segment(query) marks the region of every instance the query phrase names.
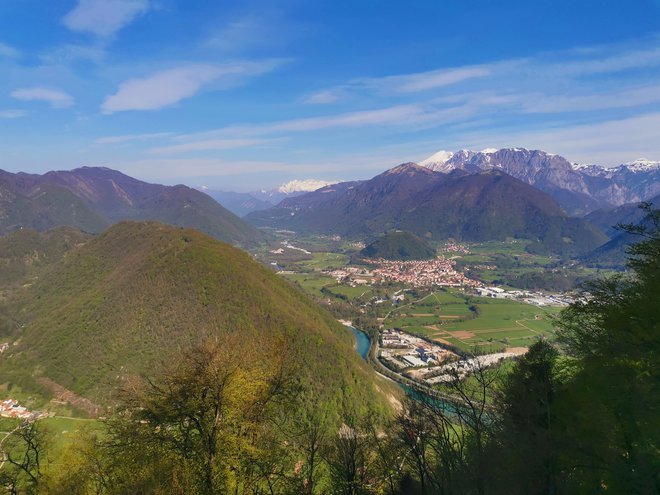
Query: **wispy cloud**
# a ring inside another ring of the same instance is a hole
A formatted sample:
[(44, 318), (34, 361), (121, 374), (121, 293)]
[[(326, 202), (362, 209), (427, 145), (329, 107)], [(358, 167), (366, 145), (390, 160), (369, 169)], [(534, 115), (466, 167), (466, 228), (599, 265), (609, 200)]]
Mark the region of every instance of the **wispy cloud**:
[(76, 7), (63, 17), (62, 21), (66, 27), (74, 31), (90, 33), (103, 38), (110, 37), (130, 23), (137, 17), (146, 13), (150, 7), (150, 0), (78, 0)]
[(15, 58), (19, 58), (20, 56), (20, 52), (15, 48), (5, 43), (0, 42), (0, 57)]
[(339, 89), (335, 89), (333, 90), (324, 90), (313, 93), (303, 99), (303, 102), (309, 104), (330, 104), (338, 101), (343, 97), (343, 92)]
[(348, 84), (351, 86), (389, 91), (397, 93), (412, 93), (431, 90), (453, 85), (469, 80), (477, 78), (483, 78), (491, 75), (494, 71), (499, 69), (498, 64), (489, 65), (469, 66), (435, 70), (412, 74), (390, 76), (379, 78), (369, 78), (357, 79)]
[(133, 176), (146, 178), (163, 179), (180, 179), (184, 173), (187, 178), (199, 177), (240, 175), (250, 173), (283, 172), (281, 171), (305, 172), (305, 165), (294, 165), (278, 161), (223, 160), (210, 158), (154, 158), (127, 162), (109, 163), (108, 166), (122, 170)]
[(148, 151), (153, 154), (167, 154), (167, 155), (199, 151), (215, 151), (268, 145), (272, 145), (284, 141), (280, 138), (274, 139), (219, 139), (198, 141), (155, 148)]
[(0, 110), (0, 119), (14, 119), (24, 117), (28, 115), (28, 112), (24, 110), (16, 109), (11, 109), (9, 110)]
[(378, 78), (354, 79), (343, 85), (315, 93), (305, 101), (331, 102), (337, 91), (370, 97), (369, 101), (397, 101), (401, 104), (380, 109), (270, 123), (225, 128), (223, 132), (265, 133), (269, 134), (308, 131), (338, 127), (369, 126), (392, 126), (411, 131), (436, 127), (451, 130), (453, 135), (460, 135), (463, 124), (470, 121), (472, 127), (483, 125), (519, 125), (533, 114), (552, 116), (556, 123), (562, 121), (567, 128), (572, 127), (576, 119), (602, 121), (604, 110), (635, 112), (650, 110), (650, 105), (660, 105), (660, 85), (654, 82), (660, 70), (660, 38), (653, 38), (635, 47), (627, 45), (594, 47), (589, 50), (572, 50), (522, 59), (504, 60), (482, 65), (460, 67)]
[(152, 133), (132, 134), (111, 136), (107, 136), (99, 138), (94, 141), (94, 144), (99, 145), (106, 145), (121, 144), (129, 142), (141, 141), (145, 141), (170, 137), (174, 133), (168, 132), (161, 132), (159, 133)]
[(49, 103), (54, 108), (66, 108), (71, 106), (75, 103), (73, 97), (64, 91), (41, 87), (31, 87), (27, 88), (22, 88), (15, 90), (10, 93), (10, 96), (16, 99), (24, 101), (43, 101)]
[(44, 64), (51, 65), (66, 64), (77, 61), (90, 61), (95, 63), (99, 63), (106, 57), (106, 48), (101, 44), (91, 45), (69, 44), (63, 44), (48, 50), (39, 57)]
[(174, 104), (186, 98), (192, 97), (204, 87), (213, 83), (217, 88), (225, 89), (238, 84), (246, 78), (264, 73), (276, 67), (281, 62), (273, 60), (262, 62), (242, 62), (231, 64), (193, 64), (157, 72), (144, 78), (131, 79), (120, 84), (118, 91), (113, 95), (108, 96), (102, 104), (102, 112), (108, 114), (122, 111), (137, 110), (157, 110)]

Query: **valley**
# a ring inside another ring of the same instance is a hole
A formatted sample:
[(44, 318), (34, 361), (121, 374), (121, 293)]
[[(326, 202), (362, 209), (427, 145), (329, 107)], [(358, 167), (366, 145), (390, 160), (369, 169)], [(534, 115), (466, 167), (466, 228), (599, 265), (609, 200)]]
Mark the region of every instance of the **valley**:
[[(531, 254), (526, 249), (527, 241), (519, 239), (500, 242), (467, 243), (454, 241), (434, 243), (435, 259), (415, 261), (392, 261), (364, 257), (364, 243), (343, 239), (339, 236), (299, 236), (289, 231), (271, 231), (274, 238), (268, 246), (254, 252), (255, 256), (279, 275), (300, 287), (340, 320), (347, 321), (368, 333), (372, 340), (373, 356), (404, 383), (416, 382), (421, 386), (432, 386), (431, 378), (441, 375), (447, 365), (468, 355), (492, 356), (493, 363), (518, 356), (541, 338), (552, 342), (555, 337), (554, 317), (575, 298), (573, 291), (577, 282), (611, 273), (567, 264), (559, 256)], [(535, 280), (526, 279), (527, 274), (535, 274)]]

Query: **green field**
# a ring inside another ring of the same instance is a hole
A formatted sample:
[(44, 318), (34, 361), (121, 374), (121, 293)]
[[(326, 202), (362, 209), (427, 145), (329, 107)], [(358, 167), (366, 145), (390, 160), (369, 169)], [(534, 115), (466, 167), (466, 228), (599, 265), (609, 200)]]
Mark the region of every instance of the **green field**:
[(298, 283), (302, 288), (302, 289), (311, 294), (319, 297), (324, 296), (320, 289), (328, 285), (331, 285), (336, 283), (334, 279), (323, 275), (319, 273), (315, 273), (294, 273), (282, 275), (287, 279)]
[(507, 299), (496, 299), (467, 296), (457, 291), (437, 291), (414, 303), (402, 306), (391, 312), (384, 322), (385, 326), (396, 327), (408, 332), (420, 335), (467, 350), (477, 349), (493, 351), (511, 347), (527, 347), (542, 336), (552, 337), (554, 333), (551, 317), (559, 312), (560, 308), (550, 307), (539, 307)]
[(305, 271), (319, 271), (342, 267), (346, 265), (349, 260), (348, 256), (338, 253), (320, 252), (316, 252), (312, 254), (312, 259), (299, 261), (295, 263), (295, 266)]

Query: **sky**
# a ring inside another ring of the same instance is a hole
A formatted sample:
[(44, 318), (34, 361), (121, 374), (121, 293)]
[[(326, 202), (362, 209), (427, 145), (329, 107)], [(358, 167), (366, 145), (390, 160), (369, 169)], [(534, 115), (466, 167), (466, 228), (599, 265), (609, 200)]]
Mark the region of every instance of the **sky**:
[(660, 161), (660, 0), (407, 0), (247, 0), (237, 1), (145, 0), (0, 0), (0, 169), (36, 173), (87, 166), (107, 166), (144, 180), (168, 184), (178, 183), (241, 191), (269, 188), (293, 179), (351, 180), (367, 178), (403, 162), (421, 160), (439, 150), (522, 147), (560, 154), (572, 162), (613, 166), (643, 157)]

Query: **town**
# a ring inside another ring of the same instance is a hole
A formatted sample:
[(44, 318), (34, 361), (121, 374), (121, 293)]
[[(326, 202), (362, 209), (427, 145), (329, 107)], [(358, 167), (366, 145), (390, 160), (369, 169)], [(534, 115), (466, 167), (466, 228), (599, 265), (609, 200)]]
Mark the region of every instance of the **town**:
[(30, 420), (35, 419), (41, 416), (41, 413), (29, 411), (26, 407), (22, 406), (16, 401), (10, 398), (0, 402), (0, 417), (16, 418), (19, 419)]
[(370, 270), (356, 266), (349, 266), (334, 270), (329, 270), (323, 273), (336, 279), (338, 283), (347, 283), (354, 286), (367, 284), (371, 285), (386, 282), (398, 282), (413, 287), (442, 286), (453, 287), (476, 287), (480, 285), (477, 281), (470, 279), (455, 269), (455, 260), (440, 256), (432, 260), (408, 261), (393, 261), (381, 259), (366, 259), (365, 262), (371, 266)]

